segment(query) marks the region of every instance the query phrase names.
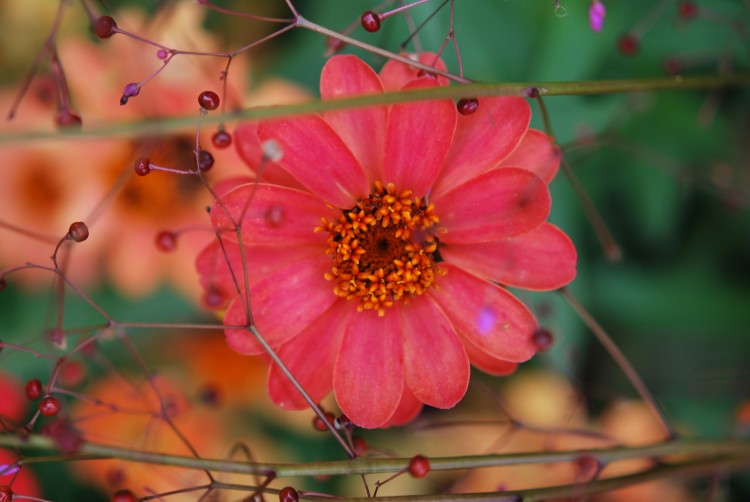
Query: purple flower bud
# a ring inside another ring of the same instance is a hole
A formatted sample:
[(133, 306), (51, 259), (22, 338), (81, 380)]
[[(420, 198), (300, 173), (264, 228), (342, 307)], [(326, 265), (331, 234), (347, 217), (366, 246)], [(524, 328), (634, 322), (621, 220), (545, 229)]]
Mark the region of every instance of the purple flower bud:
[(604, 6), (600, 0), (593, 0), (589, 10), (589, 19), (591, 28), (595, 32), (600, 32), (603, 26), (604, 20), (606, 14), (606, 10)]
[(124, 105), (128, 102), (129, 98), (133, 97), (138, 95), (140, 91), (140, 86), (136, 83), (128, 83), (124, 88), (123, 93), (120, 100), (120, 105)]

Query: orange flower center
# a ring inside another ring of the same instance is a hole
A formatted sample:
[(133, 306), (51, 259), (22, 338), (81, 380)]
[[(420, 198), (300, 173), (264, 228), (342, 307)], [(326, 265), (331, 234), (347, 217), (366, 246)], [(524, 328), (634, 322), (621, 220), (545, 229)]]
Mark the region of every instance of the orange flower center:
[(335, 282), (334, 293), (342, 298), (358, 301), (357, 310), (377, 310), (382, 317), (386, 308), (401, 300), (407, 303), (412, 295), (420, 295), (434, 284), (436, 277), (445, 272), (435, 265), (440, 260), (437, 253), (438, 241), (428, 230), (440, 221), (434, 213), (434, 205), (419, 197), (414, 197), (410, 189), (397, 194), (392, 182), (385, 187), (378, 180), (368, 198), (359, 201), (353, 209), (345, 210), (337, 222), (330, 222), (324, 217), (315, 231), (329, 231), (327, 254), (332, 255), (333, 263), (331, 271), (325, 274), (325, 278)]

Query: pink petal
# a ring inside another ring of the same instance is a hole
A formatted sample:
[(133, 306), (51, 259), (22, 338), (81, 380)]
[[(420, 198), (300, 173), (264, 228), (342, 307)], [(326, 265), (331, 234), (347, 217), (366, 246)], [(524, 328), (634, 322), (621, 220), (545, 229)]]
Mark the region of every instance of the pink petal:
[(328, 123), (319, 115), (305, 115), (267, 121), (259, 124), (258, 135), (261, 141), (273, 139), (279, 143), (284, 155), (277, 163), (314, 194), (336, 207), (343, 208), (353, 207), (356, 200), (363, 197), (369, 193), (369, 182), (364, 171), (348, 147)]
[[(386, 91), (396, 91), (400, 90), (411, 81), (421, 78), (425, 76), (423, 71), (395, 60), (388, 60), (381, 70), (379, 75)], [(448, 71), (445, 63), (433, 53), (427, 52), (417, 54), (400, 53), (403, 56), (417, 60), (421, 63), (443, 71)], [(439, 85), (444, 86), (449, 84), (448, 79), (442, 76), (434, 77), (427, 78), (434, 78)]]
[[(384, 162), (385, 176), (384, 183), (394, 182), (397, 191), (411, 190), (417, 195), (424, 195), (431, 187), (437, 177), (450, 148), (456, 125), (456, 108), (451, 100), (432, 100), (393, 105), (390, 113), (385, 144), (385, 158)], [(437, 85), (434, 81), (422, 78), (409, 84), (404, 89), (432, 87)]]
[[(347, 110), (326, 112), (324, 118), (349, 147), (361, 165), (373, 180), (382, 178), (382, 168), (386, 125), (388, 110), (387, 106), (372, 106)], [(323, 99), (340, 98), (359, 95), (383, 93), (383, 86), (375, 71), (355, 55), (338, 55), (328, 60), (321, 73), (320, 91)]]
[(250, 183), (236, 188), (221, 198), (221, 204), (215, 204), (211, 210), (211, 218), (214, 228), (222, 234), (222, 238), (228, 241), (237, 242), (233, 221), (241, 220), (242, 239), (246, 244), (269, 245), (279, 245), (308, 244), (316, 246), (324, 253), (326, 246), (326, 237), (323, 233), (315, 233), (314, 228), (319, 225), (321, 217), (337, 218), (337, 214), (319, 198), (305, 191), (273, 185)]
[(551, 202), (548, 189), (543, 181), (528, 171), (516, 168), (502, 168), (489, 171), (455, 188), (446, 194), (434, 199), (437, 214), (440, 218), (440, 226), (447, 228), (447, 233), (439, 236), (442, 242), (451, 243), (484, 242), (502, 239), (527, 232), (542, 224), (548, 216)]
[(402, 426), (414, 420), (420, 413), (423, 407), (423, 403), (416, 398), (413, 393), (409, 390), (408, 386), (404, 386), (403, 393), (397, 408), (393, 415), (386, 424), (388, 426)]
[[(302, 185), (293, 177), (283, 169), (279, 165), (272, 161), (263, 159), (264, 155), (257, 132), (258, 128), (258, 122), (244, 122), (237, 127), (233, 134), (233, 141), (239, 155), (242, 159), (256, 175), (258, 180), (263, 182), (296, 188), (302, 188)], [(258, 172), (262, 164), (260, 175)]]
[(470, 370), (469, 360), (462, 344), (449, 320), (429, 297), (415, 299), (399, 310), (404, 337), (404, 364), (407, 385), (417, 399), (431, 406), (442, 408), (451, 408), (464, 396), (468, 386)]
[(253, 178), (245, 176), (246, 177), (238, 177), (224, 178), (218, 181), (214, 184), (212, 188), (214, 193), (219, 197), (223, 196), (230, 191), (240, 186), (246, 184), (251, 183), (255, 180)]
[(561, 154), (559, 146), (555, 145), (552, 138), (541, 131), (533, 129), (529, 129), (518, 146), (501, 164), (502, 167), (519, 167), (530, 171), (534, 173), (547, 183), (553, 179), (559, 167), (561, 159)]
[(528, 233), (502, 240), (469, 244), (451, 243), (440, 248), (441, 256), (447, 261), (483, 278), (509, 286), (532, 290), (554, 290), (566, 285), (575, 278), (577, 255), (575, 247), (568, 236), (553, 224), (545, 223)]
[(353, 314), (347, 327), (335, 365), (333, 387), (336, 400), (342, 411), (356, 424), (365, 428), (374, 428), (382, 426), (392, 417), (402, 396), (404, 384), (404, 369), (402, 359), (402, 333), (396, 312), (386, 312), (385, 316), (379, 317), (376, 312), (364, 311)]
[(516, 97), (496, 97), (492, 98), (479, 98), (479, 108), (473, 115), (459, 115), (456, 131), (452, 146), (433, 193), (436, 196), (498, 165), (517, 147), (527, 130), (531, 115), (530, 107), (524, 99)]
[[(250, 287), (250, 294), (253, 318), (261, 334), (272, 347), (277, 347), (304, 329), (330, 308), (338, 298), (333, 292), (331, 284), (324, 279), (324, 274), (331, 269), (331, 258), (321, 253), (319, 257), (296, 262), (265, 277)], [(235, 351), (245, 354), (260, 354), (265, 351), (252, 334), (245, 330), (233, 329), (226, 329), (227, 344)], [(247, 323), (243, 297), (237, 297), (228, 308), (223, 324), (230, 326), (241, 326)]]
[(464, 339), (468, 340), (478, 349), (495, 358), (516, 362), (523, 362), (532, 357), (536, 350), (531, 338), (538, 325), (533, 315), (525, 305), (504, 289), (468, 273), (448, 263), (440, 264), (447, 270), (447, 274), (441, 277), (437, 288), (432, 288), (429, 293), (437, 302), (454, 327)]
[[(277, 352), (283, 362), (309, 395), (314, 402), (318, 402), (330, 392), (332, 388), (334, 362), (339, 349), (344, 328), (348, 322), (349, 316), (354, 310), (353, 303), (343, 300), (334, 303), (332, 307), (307, 328), (279, 348)], [(308, 404), (277, 365), (273, 363), (269, 366), (268, 383), (269, 395), (276, 404), (286, 409), (306, 409)]]
[[(237, 243), (226, 240), (222, 243), (215, 240), (201, 251), (196, 260), (196, 268), (199, 274), (201, 285), (206, 292), (219, 293), (226, 301), (239, 294), (238, 287), (243, 289), (245, 282), (245, 268), (243, 264), (243, 255)], [(321, 250), (313, 246), (244, 246), (244, 252), (245, 260), (247, 264), (246, 270), (251, 284), (272, 273), (296, 261), (320, 256)]]
[(464, 339), (464, 345), (471, 363), (474, 367), (488, 374), (495, 376), (506, 376), (514, 373), (519, 363), (510, 362), (502, 359), (495, 358), (479, 349), (468, 340)]

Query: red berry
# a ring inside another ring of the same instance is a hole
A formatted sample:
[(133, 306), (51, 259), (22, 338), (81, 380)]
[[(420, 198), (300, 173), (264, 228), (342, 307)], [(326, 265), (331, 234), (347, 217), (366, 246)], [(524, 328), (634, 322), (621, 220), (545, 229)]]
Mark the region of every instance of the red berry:
[[(313, 427), (317, 430), (323, 432), (328, 431), (328, 428), (324, 421), (317, 415), (313, 420)], [(329, 412), (323, 412), (327, 422), (333, 424), (335, 418), (333, 414)]]
[(60, 374), (59, 374), (62, 384), (69, 388), (74, 388), (80, 386), (84, 381), (86, 377), (86, 367), (78, 361), (72, 360), (67, 360), (60, 368)]
[(48, 395), (42, 399), (39, 404), (38, 408), (41, 414), (46, 417), (51, 417), (56, 415), (60, 412), (61, 408), (61, 404), (59, 400), (53, 396)]
[(176, 249), (177, 241), (177, 237), (175, 233), (168, 231), (161, 231), (156, 235), (155, 242), (157, 249), (163, 252), (171, 252)]
[(70, 238), (76, 242), (81, 242), (86, 240), (89, 236), (89, 230), (84, 222), (75, 222), (70, 225), (68, 235)]
[(331, 56), (339, 52), (344, 48), (346, 44), (340, 39), (331, 37), (326, 37), (326, 56)]
[(32, 379), (27, 382), (25, 387), (26, 395), (29, 400), (36, 400), (40, 398), (42, 394), (43, 390), (42, 384), (40, 380), (36, 379)]
[(13, 498), (13, 493), (9, 485), (0, 485), (0, 502), (11, 502), (12, 498)]
[(417, 455), (412, 457), (409, 462), (408, 471), (412, 477), (417, 478), (422, 478), (426, 476), (430, 470), (430, 464), (428, 458), (421, 455)]
[(421, 69), (417, 71), (416, 76), (419, 78), (430, 78), (435, 79), (437, 78), (436, 74)]
[(674, 75), (679, 74), (684, 68), (684, 63), (680, 58), (676, 57), (666, 57), (663, 62), (664, 69), (667, 74)]
[(58, 112), (55, 118), (55, 122), (58, 127), (63, 128), (80, 128), (82, 124), (82, 118), (68, 109), (63, 109)]
[(206, 171), (212, 168), (214, 164), (214, 159), (213, 155), (209, 152), (202, 149), (198, 154), (198, 169), (201, 171)]
[(198, 98), (198, 102), (201, 107), (207, 110), (214, 110), (218, 108), (220, 103), (220, 98), (215, 92), (211, 91), (203, 91)]
[(634, 56), (638, 52), (639, 48), (639, 43), (636, 37), (631, 34), (625, 34), (618, 39), (618, 48), (621, 54), (625, 56)]
[(212, 137), (212, 141), (213, 145), (217, 148), (222, 149), (226, 148), (231, 145), (232, 141), (232, 137), (229, 133), (222, 129), (219, 129)]
[(594, 478), (601, 466), (600, 462), (594, 457), (590, 455), (584, 454), (574, 459), (574, 466), (576, 473), (576, 478), (579, 480), (590, 480)]
[(198, 396), (200, 401), (207, 406), (216, 407), (220, 406), (222, 399), (222, 394), (221, 390), (218, 385), (211, 383), (206, 383), (199, 392)]
[(532, 335), (532, 342), (535, 346), (538, 351), (546, 351), (551, 347), (554, 340), (553, 336), (550, 331), (542, 328), (538, 328)]
[(352, 436), (352, 448), (355, 454), (359, 456), (363, 455), (369, 448), (364, 438), (357, 436)]
[(684, 20), (690, 20), (698, 16), (698, 7), (694, 2), (690, 1), (681, 1), (678, 5), (678, 10), (680, 18)]
[(364, 29), (369, 32), (377, 32), (380, 28), (381, 24), (381, 20), (380, 16), (376, 13), (372, 11), (367, 11), (361, 15), (361, 23)]
[(477, 98), (461, 98), (457, 103), (457, 109), (460, 114), (465, 115), (470, 115), (474, 113), (478, 110), (479, 104)]
[(137, 502), (138, 499), (133, 492), (127, 489), (119, 490), (112, 495), (111, 502)]
[(299, 499), (299, 495), (297, 491), (292, 487), (288, 486), (279, 491), (279, 502), (297, 502)]
[(540, 94), (539, 88), (535, 87), (530, 87), (526, 89), (525, 89), (524, 93), (527, 98), (537, 98), (541, 95)]
[(221, 291), (214, 289), (210, 289), (206, 291), (202, 299), (204, 304), (211, 309), (217, 309), (222, 307), (226, 303), (226, 299)]
[(150, 163), (151, 165), (149, 158), (145, 157), (140, 157), (142, 158), (137, 159), (134, 165), (134, 169), (137, 175), (141, 176), (145, 176), (151, 172)]
[(80, 451), (81, 447), (84, 443), (82, 433), (77, 429), (73, 425), (69, 420), (61, 419), (56, 419), (48, 424), (41, 430), (41, 434), (53, 440), (57, 449), (64, 453), (74, 453)]
[(117, 25), (114, 19), (110, 16), (100, 16), (95, 22), (94, 27), (94, 32), (99, 39), (104, 39), (109, 38), (117, 32)]

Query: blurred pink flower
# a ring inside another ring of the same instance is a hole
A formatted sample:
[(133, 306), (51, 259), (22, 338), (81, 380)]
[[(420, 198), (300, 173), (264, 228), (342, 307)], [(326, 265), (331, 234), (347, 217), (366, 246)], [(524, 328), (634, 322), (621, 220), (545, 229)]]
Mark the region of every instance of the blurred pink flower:
[(604, 19), (606, 15), (606, 10), (604, 6), (600, 0), (593, 0), (589, 10), (589, 19), (591, 28), (595, 32), (600, 32), (602, 28), (604, 23)]

